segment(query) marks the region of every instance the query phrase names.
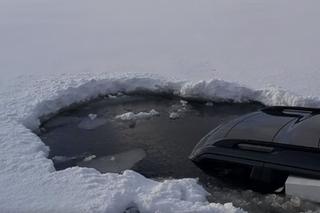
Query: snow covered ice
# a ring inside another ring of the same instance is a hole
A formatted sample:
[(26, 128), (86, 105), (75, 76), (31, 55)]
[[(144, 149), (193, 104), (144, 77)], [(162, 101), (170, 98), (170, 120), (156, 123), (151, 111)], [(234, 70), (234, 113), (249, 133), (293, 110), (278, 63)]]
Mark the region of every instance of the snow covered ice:
[[(151, 181), (132, 171), (127, 171), (122, 174), (101, 174), (95, 170), (76, 167), (56, 172), (51, 161), (47, 158), (49, 150), (30, 129), (38, 129), (40, 122), (39, 118), (45, 115), (47, 117), (61, 109), (75, 103), (79, 103), (95, 98), (100, 95), (121, 92), (128, 93), (141, 90), (157, 93), (168, 93), (177, 94), (183, 97), (196, 97), (213, 100), (232, 100), (237, 102), (255, 100), (270, 104), (283, 103), (287, 105), (319, 105), (318, 98), (306, 98), (295, 95), (289, 92), (273, 90), (254, 90), (236, 84), (218, 80), (197, 83), (172, 81), (144, 76), (110, 78), (100, 75), (95, 77), (89, 76), (69, 77), (65, 75), (64, 78), (54, 77), (32, 81), (28, 77), (21, 87), (11, 87), (6, 91), (2, 91), (0, 107), (1, 113), (0, 151), (1, 167), (0, 183), (2, 187), (0, 199), (0, 208), (8, 212), (24, 211), (57, 212), (66, 211), (79, 212), (83, 211), (116, 212), (124, 211), (129, 204), (134, 202), (142, 212), (242, 212), (229, 204), (207, 203), (206, 198), (206, 193), (202, 187), (197, 184), (196, 180), (191, 179), (173, 180), (162, 182)], [(228, 91), (223, 86), (220, 91), (221, 85), (228, 85)], [(13, 91), (16, 97), (9, 96)], [(42, 91), (39, 95), (36, 91)]]
[[(208, 203), (204, 189), (193, 179), (171, 180), (160, 182), (147, 179), (132, 171), (126, 171), (122, 174), (102, 174), (93, 169), (75, 167), (61, 171), (55, 171), (52, 161), (47, 159), (49, 150), (31, 130), (37, 130), (41, 122), (65, 107), (85, 102), (103, 95), (111, 95), (138, 91), (173, 94), (187, 99), (202, 99), (208, 102), (226, 101), (241, 102), (256, 101), (269, 105), (282, 105), (320, 107), (319, 78), (320, 31), (318, 27), (320, 2), (316, 1), (278, 0), (260, 2), (244, 1), (196, 1), (186, 0), (164, 1), (97, 1), (71, 0), (67, 1), (3, 0), (0, 4), (0, 140), (0, 210), (4, 212), (122, 212), (133, 204), (142, 212), (242, 212), (231, 204)], [(98, 117), (94, 119), (88, 117), (81, 120), (74, 118), (73, 122), (82, 122), (81, 127), (90, 129), (98, 127), (103, 121)], [(55, 125), (67, 125), (66, 120), (62, 119)]]

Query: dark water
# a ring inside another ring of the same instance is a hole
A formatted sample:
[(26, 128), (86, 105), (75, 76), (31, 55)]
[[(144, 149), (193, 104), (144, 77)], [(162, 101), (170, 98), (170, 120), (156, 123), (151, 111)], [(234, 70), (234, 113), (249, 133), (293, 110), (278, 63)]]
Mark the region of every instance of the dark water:
[[(226, 103), (210, 104), (195, 102), (186, 103), (177, 98), (161, 97), (147, 95), (143, 96), (127, 96), (103, 98), (67, 111), (62, 112), (51, 119), (43, 123), (39, 137), (50, 147), (50, 158), (54, 159), (56, 169), (59, 170), (76, 165), (96, 168), (102, 172), (119, 172), (125, 169), (132, 169), (147, 177), (157, 179), (180, 178), (188, 177), (197, 178), (211, 194), (209, 200), (216, 202), (230, 202), (251, 212), (299, 212), (318, 208), (315, 204), (280, 195), (266, 194), (257, 193), (250, 190), (250, 185), (245, 178), (239, 177), (222, 178), (218, 175), (214, 177), (206, 175), (189, 161), (188, 156), (197, 142), (206, 134), (221, 123), (258, 109), (264, 106), (256, 103), (246, 104), (230, 104)], [(123, 121), (114, 117), (127, 112), (148, 112), (152, 109), (158, 111), (160, 115), (147, 119), (140, 119), (132, 121)], [(179, 115), (179, 119), (170, 119), (169, 116), (173, 111)]]

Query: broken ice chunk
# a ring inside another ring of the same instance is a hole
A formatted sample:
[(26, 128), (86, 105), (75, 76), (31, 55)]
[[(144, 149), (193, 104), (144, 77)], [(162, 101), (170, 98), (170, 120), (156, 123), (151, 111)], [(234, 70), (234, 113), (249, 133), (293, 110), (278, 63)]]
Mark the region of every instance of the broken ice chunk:
[(90, 155), (92, 156), (89, 156), (85, 158), (84, 159), (83, 161), (87, 162), (85, 161), (90, 161), (95, 158), (97, 157), (94, 155)]
[(171, 112), (169, 115), (169, 118), (175, 120), (173, 119), (177, 119), (181, 116), (179, 114), (175, 112)]
[(110, 172), (119, 172), (123, 171), (127, 169), (131, 169), (134, 165), (144, 159), (146, 155), (146, 152), (142, 149), (134, 149), (132, 150), (116, 154), (109, 156), (107, 156), (95, 158), (89, 161), (83, 161), (78, 164), (80, 166), (85, 167), (94, 168), (103, 173)]
[(118, 115), (114, 118), (119, 119), (124, 121), (139, 120), (144, 119), (148, 119), (152, 117), (157, 116), (160, 114), (159, 112), (153, 109), (149, 111), (151, 112), (141, 112), (137, 113), (129, 112), (119, 115)]
[(209, 106), (213, 106), (214, 105), (213, 102), (208, 102), (204, 105)]
[(181, 105), (183, 106), (187, 106), (188, 102), (189, 101), (184, 100), (180, 100)]
[(73, 157), (61, 156), (56, 156), (52, 157), (53, 162), (56, 163), (62, 163), (73, 160), (77, 159), (77, 157)]
[(88, 117), (92, 120), (96, 119), (97, 118), (97, 114), (89, 114)]

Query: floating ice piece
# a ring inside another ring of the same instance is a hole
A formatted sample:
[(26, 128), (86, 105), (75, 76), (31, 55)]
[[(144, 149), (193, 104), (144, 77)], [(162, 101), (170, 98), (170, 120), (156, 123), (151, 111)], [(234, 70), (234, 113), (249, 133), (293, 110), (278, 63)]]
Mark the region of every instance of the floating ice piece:
[(128, 151), (117, 154), (110, 156), (101, 157), (93, 159), (89, 161), (84, 161), (78, 164), (80, 166), (85, 167), (94, 168), (103, 173), (110, 172), (119, 172), (123, 171), (127, 169), (131, 169), (134, 165), (143, 159), (146, 155), (145, 151), (142, 149), (134, 149), (129, 151)]
[(114, 118), (119, 119), (125, 121), (137, 120), (144, 119), (148, 119), (152, 117), (160, 115), (160, 113), (153, 109), (149, 111), (151, 112), (141, 112), (137, 113), (129, 112), (119, 115), (118, 115)]
[(282, 187), (280, 187), (273, 192), (278, 193), (279, 193), (283, 191), (285, 188), (283, 185)]
[(97, 114), (89, 114), (88, 117), (92, 120), (96, 119), (97, 118)]
[(68, 161), (77, 159), (77, 157), (73, 157), (61, 156), (55, 156), (51, 158), (53, 159), (52, 160), (56, 163), (61, 163), (66, 162)]
[(188, 102), (189, 101), (181, 100), (180, 101), (181, 105), (183, 106), (187, 106)]
[(290, 199), (290, 203), (291, 202), (293, 206), (297, 208), (298, 207), (300, 207), (301, 203), (301, 199), (299, 197), (295, 196), (294, 196)]
[(177, 119), (181, 116), (179, 114), (175, 112), (171, 112), (169, 115), (169, 118), (172, 119)]
[(89, 156), (83, 159), (85, 160), (83, 160), (84, 162), (91, 161), (93, 159), (97, 158), (96, 157), (95, 155), (90, 155), (92, 156)]
[(214, 105), (213, 102), (208, 102), (204, 105), (209, 106), (213, 106)]
[(107, 122), (107, 120), (103, 118), (93, 118), (95, 119), (90, 118), (86, 118), (82, 120), (78, 125), (79, 128), (89, 130), (95, 129), (103, 125)]
[(108, 98), (113, 99), (117, 98), (117, 96), (115, 95), (108, 95)]

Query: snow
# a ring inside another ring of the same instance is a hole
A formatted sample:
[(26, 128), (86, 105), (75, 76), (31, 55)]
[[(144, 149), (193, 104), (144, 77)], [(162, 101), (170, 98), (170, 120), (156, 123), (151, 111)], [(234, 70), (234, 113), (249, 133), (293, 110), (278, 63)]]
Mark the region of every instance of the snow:
[(243, 83), (256, 89), (270, 85), (276, 85), (302, 95), (320, 96), (318, 85), (319, 79), (320, 30), (318, 26), (320, 1), (313, 0), (308, 1), (290, 0), (272, 0), (266, 1), (236, 0), (204, 0), (197, 2), (190, 0), (175, 0), (153, 1), (143, 0), (120, 2), (116, 0), (103, 1), (93, 0), (89, 2), (84, 0), (53, 1), (49, 0), (2, 0), (0, 4), (0, 70), (1, 74), (0, 85), (6, 84), (12, 76), (35, 74), (43, 76), (59, 73), (106, 73), (151, 73), (179, 79), (192, 80), (199, 80), (216, 78)]
[(141, 112), (137, 113), (129, 112), (119, 115), (118, 115), (114, 118), (119, 119), (125, 121), (140, 120), (145, 119), (149, 119), (155, 116), (159, 116), (160, 114), (160, 113), (153, 109), (149, 111), (151, 112)]

